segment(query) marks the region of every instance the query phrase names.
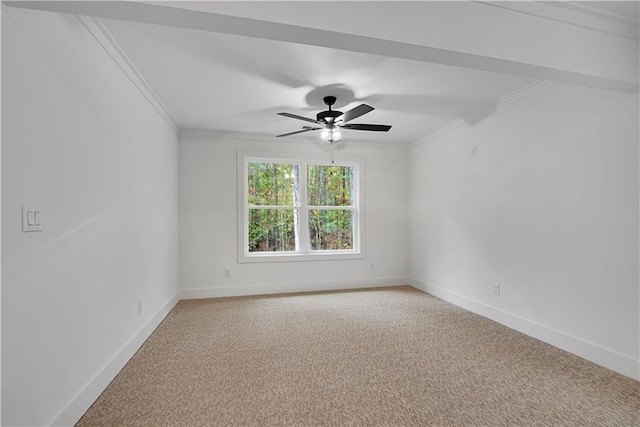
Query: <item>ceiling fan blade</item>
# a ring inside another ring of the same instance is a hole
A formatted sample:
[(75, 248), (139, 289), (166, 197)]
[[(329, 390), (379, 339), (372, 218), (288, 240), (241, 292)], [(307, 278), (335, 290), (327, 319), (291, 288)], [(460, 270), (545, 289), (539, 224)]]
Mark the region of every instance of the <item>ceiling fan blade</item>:
[(296, 131), (278, 135), (275, 137), (284, 137), (292, 135), (310, 131), (322, 129), (320, 128), (313, 128), (304, 126), (306, 127), (302, 130)]
[(339, 122), (345, 123), (349, 121), (359, 117), (375, 109), (367, 104), (362, 104), (344, 113), (340, 116), (336, 118), (336, 121)]
[(392, 126), (390, 125), (368, 124), (347, 124), (339, 126), (346, 129), (358, 130), (371, 131), (386, 132), (390, 130)]
[(308, 118), (301, 116), (289, 113), (283, 112), (279, 112), (281, 113), (276, 113), (279, 115), (296, 119), (310, 122), (318, 124), (324, 124), (324, 123), (317, 120)]

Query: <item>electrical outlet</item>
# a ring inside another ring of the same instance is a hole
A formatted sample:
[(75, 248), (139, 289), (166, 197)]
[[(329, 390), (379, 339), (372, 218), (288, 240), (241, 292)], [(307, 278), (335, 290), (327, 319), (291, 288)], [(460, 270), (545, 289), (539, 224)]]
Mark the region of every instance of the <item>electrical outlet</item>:
[(224, 270), (224, 278), (230, 278), (230, 269), (226, 268)]
[(500, 295), (501, 289), (501, 287), (500, 283), (495, 283), (493, 286), (493, 294), (496, 295)]
[(473, 157), (477, 157), (478, 155), (478, 149), (477, 145), (472, 148), (472, 155)]
[(139, 300), (137, 303), (137, 313), (138, 315), (142, 314), (143, 304), (142, 300)]

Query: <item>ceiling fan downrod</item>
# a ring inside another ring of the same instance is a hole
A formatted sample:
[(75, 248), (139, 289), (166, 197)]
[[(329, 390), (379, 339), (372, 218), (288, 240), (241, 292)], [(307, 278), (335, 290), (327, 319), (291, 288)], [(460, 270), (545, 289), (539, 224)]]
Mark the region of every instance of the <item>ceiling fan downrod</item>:
[(332, 110), (332, 105), (334, 105), (337, 98), (334, 96), (325, 96), (323, 99), (324, 103), (328, 106), (328, 110), (320, 112), (316, 115), (318, 121), (325, 122), (329, 127), (333, 127), (334, 122), (336, 118), (341, 116), (343, 113), (340, 111)]

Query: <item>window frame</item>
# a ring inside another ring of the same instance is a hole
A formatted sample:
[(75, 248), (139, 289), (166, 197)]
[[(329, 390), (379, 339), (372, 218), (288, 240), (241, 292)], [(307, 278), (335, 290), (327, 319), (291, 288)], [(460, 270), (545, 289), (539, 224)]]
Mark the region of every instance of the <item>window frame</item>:
[[(332, 163), (324, 156), (290, 153), (284, 154), (278, 153), (250, 152), (238, 151), (237, 166), (238, 194), (238, 263), (245, 263), (304, 261), (360, 259), (365, 258), (364, 231), (364, 159), (360, 157), (346, 156)], [(300, 234), (298, 235), (300, 246), (296, 251), (270, 252), (249, 252), (248, 241), (248, 235), (249, 209), (256, 207), (248, 204), (248, 164), (253, 162), (298, 164), (300, 172), (300, 206), (277, 207), (281, 209), (299, 209)], [(353, 206), (309, 206), (307, 195), (307, 165), (340, 166), (346, 166), (353, 167)], [(328, 209), (353, 210), (353, 216), (353, 249), (321, 250), (311, 250), (309, 227), (309, 213), (313, 208)]]

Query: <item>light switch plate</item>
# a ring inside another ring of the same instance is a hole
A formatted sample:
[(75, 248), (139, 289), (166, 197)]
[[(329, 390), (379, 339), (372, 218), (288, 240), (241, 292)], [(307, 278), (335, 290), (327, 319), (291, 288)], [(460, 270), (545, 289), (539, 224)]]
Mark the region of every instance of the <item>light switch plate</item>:
[(43, 231), (42, 221), (40, 209), (37, 207), (32, 206), (22, 205), (22, 232), (30, 232)]

